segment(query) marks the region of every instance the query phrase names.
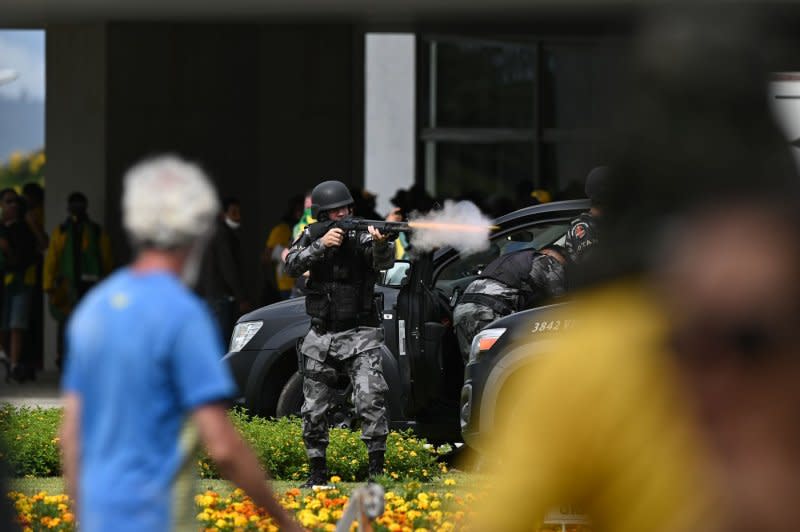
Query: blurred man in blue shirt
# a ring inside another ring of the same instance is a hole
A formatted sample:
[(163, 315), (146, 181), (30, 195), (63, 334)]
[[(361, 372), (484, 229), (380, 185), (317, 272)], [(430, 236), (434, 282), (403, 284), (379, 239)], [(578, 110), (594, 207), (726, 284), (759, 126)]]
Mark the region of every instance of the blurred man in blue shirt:
[(197, 529), (194, 502), (195, 451), (201, 441), (224, 475), (237, 484), (273, 516), (282, 530), (298, 528), (273, 496), (260, 465), (227, 418), (224, 402), (235, 393), (233, 381), (219, 359), (222, 352), (217, 328), (202, 302), (185, 286), (195, 280), (202, 251), (211, 232), (218, 205), (214, 189), (199, 168), (170, 156), (144, 162), (130, 170), (125, 178), (123, 200), (124, 225), (138, 253), (134, 262), (99, 285), (80, 303), (67, 328), (68, 361), (63, 381), (65, 408), (62, 436), (65, 475), (82, 531), (100, 531)]

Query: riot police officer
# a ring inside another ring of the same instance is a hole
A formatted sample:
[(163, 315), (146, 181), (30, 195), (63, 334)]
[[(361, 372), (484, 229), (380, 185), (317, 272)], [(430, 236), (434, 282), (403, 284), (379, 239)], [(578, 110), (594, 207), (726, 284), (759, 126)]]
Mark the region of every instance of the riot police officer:
[(311, 319), (311, 327), (300, 347), (300, 369), (303, 376), (304, 403), (302, 407), (303, 437), (310, 463), (310, 477), (302, 487), (327, 483), (326, 449), (328, 444), (328, 410), (334, 399), (334, 386), (341, 376), (346, 375), (352, 385), (355, 411), (361, 420), (362, 438), (368, 449), (370, 479), (382, 474), (388, 423), (385, 404), (386, 383), (381, 364), (382, 330), (374, 293), (374, 286), (380, 270), (393, 266), (395, 253), (392, 243), (371, 225), (367, 231), (345, 231), (334, 226), (336, 222), (352, 215), (353, 199), (347, 187), (339, 181), (324, 181), (312, 190), (312, 210), (317, 222), (308, 226), (293, 244), (286, 257), (286, 273), (296, 277), (310, 271), (306, 287), (306, 310)]
[(585, 262), (591, 248), (596, 245), (601, 237), (600, 222), (606, 200), (606, 185), (608, 174), (608, 167), (600, 166), (592, 169), (587, 176), (585, 186), (586, 196), (591, 199), (591, 206), (589, 211), (582, 213), (579, 217), (572, 221), (566, 236), (565, 247), (571, 261), (577, 264)]
[(532, 307), (554, 297), (563, 295), (566, 287), (565, 276), (566, 252), (561, 246), (551, 245), (538, 251), (531, 248), (502, 255), (487, 265), (482, 271), (480, 276), (467, 287), (454, 310), (453, 316), (454, 328), (465, 363), (467, 362), (472, 341), (476, 334), (487, 325), (500, 317)]

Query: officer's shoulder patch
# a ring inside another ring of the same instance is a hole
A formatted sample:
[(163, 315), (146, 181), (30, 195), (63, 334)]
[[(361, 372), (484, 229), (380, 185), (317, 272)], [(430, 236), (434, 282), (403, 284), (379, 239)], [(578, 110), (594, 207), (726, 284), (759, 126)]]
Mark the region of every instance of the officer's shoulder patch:
[(578, 238), (585, 238), (588, 227), (585, 222), (578, 222), (573, 228), (574, 235)]

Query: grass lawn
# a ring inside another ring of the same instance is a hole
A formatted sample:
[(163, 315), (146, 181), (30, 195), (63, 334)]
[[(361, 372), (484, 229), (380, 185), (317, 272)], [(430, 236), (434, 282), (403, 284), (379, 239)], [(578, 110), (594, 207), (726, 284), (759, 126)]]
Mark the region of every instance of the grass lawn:
[[(451, 492), (465, 494), (469, 492), (474, 493), (481, 490), (485, 484), (485, 476), (474, 473), (466, 473), (458, 471), (451, 471), (435, 481), (420, 484), (426, 491)], [(49, 494), (59, 494), (64, 492), (63, 477), (38, 477), (34, 478), (22, 478), (10, 479), (9, 488), (27, 495), (32, 495), (41, 491), (45, 491)], [(214, 491), (222, 495), (226, 495), (234, 489), (233, 485), (224, 480), (200, 479), (198, 483), (198, 494), (208, 490)], [(276, 492), (282, 492), (298, 486), (299, 482), (289, 481), (273, 481), (273, 485)], [(340, 483), (340, 487), (344, 493), (349, 493), (351, 489), (360, 485), (360, 483)], [(444, 485), (445, 478), (455, 480), (456, 484), (451, 486)], [(396, 485), (400, 490), (405, 483), (396, 481)]]

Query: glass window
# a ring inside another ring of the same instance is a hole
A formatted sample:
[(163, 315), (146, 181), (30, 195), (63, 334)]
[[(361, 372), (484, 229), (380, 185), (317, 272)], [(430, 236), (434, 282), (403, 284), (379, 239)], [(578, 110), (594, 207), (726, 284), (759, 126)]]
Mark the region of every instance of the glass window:
[(389, 270), (382, 271), (381, 278), (378, 284), (389, 287), (400, 287), (407, 274), (411, 264), (407, 261), (403, 261), (397, 260)]
[(436, 174), (437, 178), (437, 193), (443, 197), (472, 197), (483, 202), (490, 199), (497, 200), (504, 197), (515, 202), (516, 186), (521, 181), (529, 183), (533, 181), (534, 162), (533, 143), (517, 142), (509, 143), (485, 144), (438, 142), (437, 149)]
[(546, 189), (556, 199), (582, 198), (586, 174), (595, 166), (608, 164), (605, 140), (615, 124), (619, 100), (630, 85), (626, 63), (626, 43), (612, 39), (508, 42), (441, 36), (423, 40), (420, 46), (420, 156), (420, 180), (435, 197), (470, 199), (493, 217), (531, 204), (530, 192), (534, 188)]
[[(534, 121), (534, 102), (535, 50), (532, 46), (509, 43), (491, 43), (475, 41), (438, 41), (434, 52), (436, 67), (435, 79), (433, 84), (436, 88), (435, 127), (482, 128), (496, 127), (509, 128), (532, 128)], [(435, 125), (424, 122), (426, 128)]]
[(612, 121), (614, 112), (618, 107), (614, 103), (622, 82), (622, 71), (619, 50), (611, 46), (601, 46), (596, 43), (582, 44), (547, 44), (543, 47), (542, 112), (542, 128), (572, 129), (605, 127)]

